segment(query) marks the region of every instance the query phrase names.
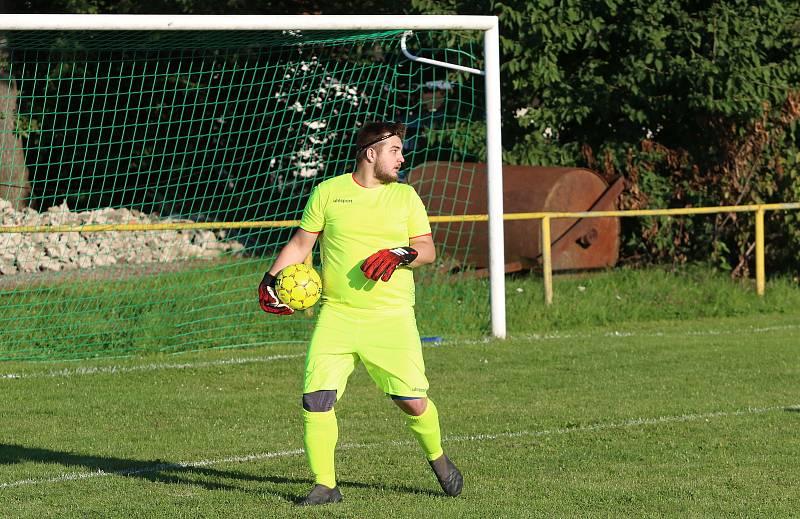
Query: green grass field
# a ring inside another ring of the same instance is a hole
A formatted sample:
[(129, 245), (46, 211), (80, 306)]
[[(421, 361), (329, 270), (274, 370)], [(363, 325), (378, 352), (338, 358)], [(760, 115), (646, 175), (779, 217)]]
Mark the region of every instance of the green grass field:
[[(292, 343), (303, 345), (313, 328), (314, 318), (301, 313), (274, 326), (257, 307), (256, 289), (268, 262), (249, 258), (233, 258), (219, 261), (179, 265), (153, 265), (132, 269), (125, 266), (91, 271), (91, 277), (73, 273), (41, 274), (19, 282), (14, 276), (0, 277), (0, 361), (72, 359), (183, 352), (216, 348), (239, 348)], [(513, 334), (542, 333), (665, 320), (781, 314), (797, 315), (800, 299), (797, 281), (782, 277), (769, 280), (766, 298), (756, 297), (752, 281), (731, 282), (726, 275), (698, 265), (674, 272), (656, 269), (642, 270), (625, 269), (556, 276), (554, 305), (543, 306), (542, 277), (529, 275), (507, 276), (506, 288), (508, 332)], [(435, 275), (431, 268), (419, 271), (417, 287), (417, 319), (421, 335), (471, 339), (491, 334), (488, 280)]]
[(535, 280), (509, 279), (509, 339), (489, 341), (466, 310), (463, 332), (424, 348), (432, 396), (441, 411), (445, 450), (465, 473), (465, 491), (458, 499), (443, 497), (418, 447), (403, 426), (402, 414), (376, 390), (362, 368), (357, 370), (336, 410), (341, 424), (337, 468), (345, 502), (309, 511), (292, 506), (311, 486), (303, 454), (299, 398), (304, 351), (302, 344), (279, 344), (250, 348), (60, 362), (0, 362), (0, 386), (3, 396), (0, 447), (0, 516), (17, 517), (617, 517), (795, 516), (800, 507), (797, 429), (800, 425), (800, 316), (796, 284), (788, 281), (771, 282), (766, 299), (756, 298), (752, 290), (716, 277), (689, 273), (681, 284), (661, 273), (613, 273), (557, 278), (555, 306), (542, 308)]

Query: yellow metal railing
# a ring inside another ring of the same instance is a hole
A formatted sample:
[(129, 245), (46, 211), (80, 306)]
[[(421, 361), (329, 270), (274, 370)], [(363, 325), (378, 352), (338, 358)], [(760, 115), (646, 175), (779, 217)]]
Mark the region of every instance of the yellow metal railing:
[(266, 228), (293, 227), (299, 225), (300, 220), (287, 220), (283, 221), (225, 222), (166, 222), (151, 224), (98, 224), (76, 225), (51, 225), (29, 226), (0, 226), (0, 233), (59, 233), (76, 232), (153, 231), (176, 230), (201, 230), (255, 228)]
[(756, 288), (758, 296), (763, 296), (765, 292), (764, 226), (764, 218), (766, 211), (800, 209), (800, 201), (791, 203), (759, 204), (736, 206), (729, 206), (649, 210), (566, 212), (515, 213), (503, 215), (505, 220), (541, 219), (542, 223), (542, 230), (541, 234), (543, 243), (542, 250), (543, 261), (545, 304), (551, 304), (553, 296), (552, 275), (552, 266), (550, 246), (550, 220), (554, 218), (588, 218), (611, 217), (656, 216), (667, 216), (709, 214), (740, 212), (756, 212), (756, 218)]
[[(558, 218), (584, 218), (691, 215), (727, 213), (756, 212), (755, 232), (756, 236), (756, 286), (758, 295), (763, 296), (765, 291), (764, 224), (764, 216), (767, 211), (800, 209), (800, 201), (791, 203), (757, 204), (734, 206), (641, 210), (589, 211), (579, 212), (546, 212), (512, 213), (504, 214), (504, 220), (526, 220), (537, 219), (541, 220), (542, 256), (545, 300), (545, 304), (551, 304), (553, 296), (551, 242), (551, 220)], [(28, 233), (87, 232), (189, 230), (196, 229), (277, 228), (299, 226), (300, 220), (284, 220), (279, 221), (225, 222), (167, 222), (152, 224), (104, 224), (70, 225), (16, 226), (0, 226), (0, 233)], [(484, 214), (454, 216), (432, 216), (428, 219), (433, 223), (488, 221), (488, 215)]]

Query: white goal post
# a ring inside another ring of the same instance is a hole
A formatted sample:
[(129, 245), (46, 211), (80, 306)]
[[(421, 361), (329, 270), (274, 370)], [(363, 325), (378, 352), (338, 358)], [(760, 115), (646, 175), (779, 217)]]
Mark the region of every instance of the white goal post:
[(488, 176), (488, 216), (490, 259), (490, 295), (492, 332), (495, 337), (506, 338), (506, 322), (504, 275), (505, 270), (503, 224), (503, 195), (501, 129), (499, 39), (498, 20), (496, 16), (425, 16), (403, 15), (394, 16), (368, 15), (351, 16), (347, 15), (275, 15), (113, 15), (5, 14), (0, 17), (0, 32), (12, 30), (29, 31), (43, 30), (118, 31), (150, 30), (169, 31), (218, 30), (256, 31), (281, 30), (478, 30), (484, 33), (486, 135)]

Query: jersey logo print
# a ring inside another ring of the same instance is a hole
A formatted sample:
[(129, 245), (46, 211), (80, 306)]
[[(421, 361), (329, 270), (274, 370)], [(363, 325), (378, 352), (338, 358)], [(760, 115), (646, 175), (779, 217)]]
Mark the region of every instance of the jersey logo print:
[(334, 200), (333, 198), (333, 203), (344, 204), (346, 204), (353, 203), (353, 199), (343, 198), (335, 198)]

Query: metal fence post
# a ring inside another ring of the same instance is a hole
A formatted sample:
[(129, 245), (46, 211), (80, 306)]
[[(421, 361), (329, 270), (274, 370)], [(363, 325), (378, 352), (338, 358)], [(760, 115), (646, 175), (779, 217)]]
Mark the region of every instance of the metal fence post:
[(546, 306), (552, 304), (553, 297), (552, 274), (551, 247), (551, 239), (550, 216), (544, 216), (541, 220), (541, 231), (543, 267), (544, 282), (545, 302)]
[(756, 283), (757, 293), (759, 296), (763, 296), (765, 292), (765, 262), (764, 239), (764, 220), (765, 210), (763, 206), (759, 206), (756, 211), (756, 228), (755, 232), (756, 246)]

